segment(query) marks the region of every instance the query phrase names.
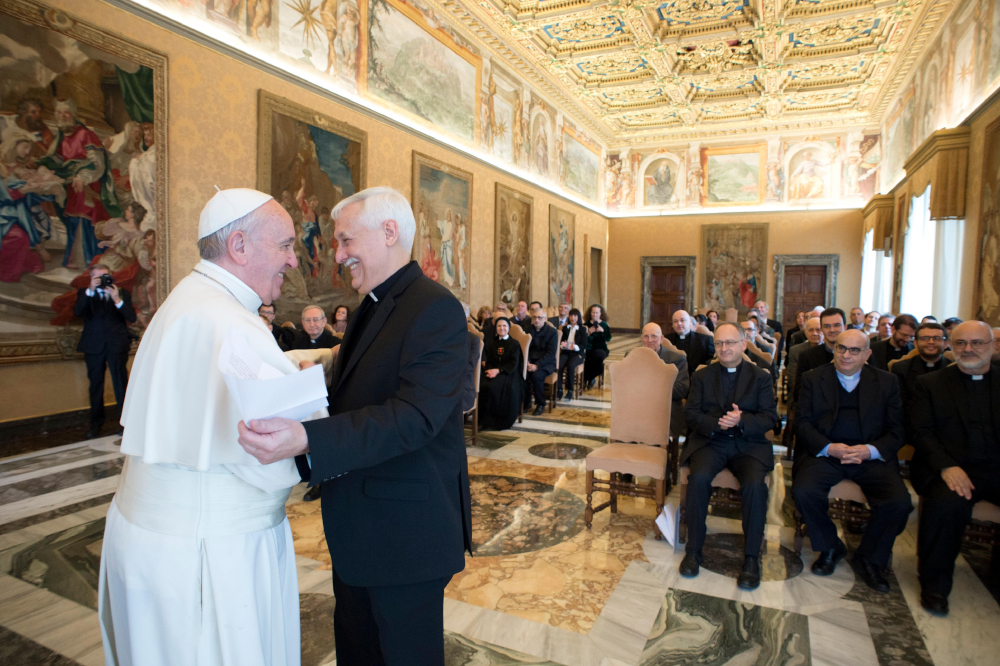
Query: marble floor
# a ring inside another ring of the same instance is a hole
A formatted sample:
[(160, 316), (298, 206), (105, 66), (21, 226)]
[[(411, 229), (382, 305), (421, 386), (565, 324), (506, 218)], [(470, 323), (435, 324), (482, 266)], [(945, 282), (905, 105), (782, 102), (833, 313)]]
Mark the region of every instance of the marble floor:
[[(525, 418), (510, 431), (482, 433), (467, 449), (473, 496), (473, 538), (477, 552), (445, 590), (445, 641), (447, 666), (564, 665), (568, 666), (809, 664), (902, 666), (995, 664), (1000, 653), (1000, 566), (984, 547), (966, 546), (958, 563), (950, 616), (942, 620), (920, 610), (915, 557), (916, 516), (896, 543), (889, 595), (871, 592), (844, 563), (828, 579), (811, 575), (808, 543), (801, 559), (794, 553), (789, 493), (790, 468), (779, 464), (771, 478), (763, 584), (753, 592), (740, 591), (734, 583), (741, 563), (742, 537), (738, 514), (712, 510), (702, 572), (695, 580), (680, 577), (676, 569), (684, 552), (652, 537), (653, 506), (649, 500), (620, 497), (618, 513), (599, 512), (590, 531), (583, 525), (585, 456), (608, 442), (611, 389), (594, 390), (540, 418)], [(123, 463), (116, 436), (67, 444), (0, 459), (0, 665), (104, 664), (96, 611), (96, 587), (105, 516)], [(303, 503), (304, 486), (295, 487), (287, 505), (298, 562), (304, 666), (335, 664), (330, 563), (318, 503)], [(612, 361), (636, 344), (635, 336), (612, 340)], [(859, 537), (845, 532), (844, 538), (852, 549)], [(680, 495), (675, 487), (668, 500), (676, 507)]]

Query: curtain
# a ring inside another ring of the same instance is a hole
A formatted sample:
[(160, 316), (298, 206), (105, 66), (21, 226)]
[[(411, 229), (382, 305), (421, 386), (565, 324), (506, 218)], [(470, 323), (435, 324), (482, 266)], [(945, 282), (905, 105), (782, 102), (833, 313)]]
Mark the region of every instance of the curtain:
[(959, 304), (961, 261), (965, 221), (960, 219), (949, 219), (936, 221), (933, 296), (933, 314), (941, 321), (950, 317), (957, 316)]
[(888, 313), (891, 309), (893, 270), (893, 259), (882, 251), (873, 248), (876, 235), (876, 229), (869, 229), (865, 236), (864, 252), (863, 257), (861, 295), (859, 306), (867, 313), (873, 311), (881, 313)]
[(933, 308), (936, 226), (930, 217), (930, 185), (921, 195), (912, 197), (908, 219), (908, 229), (904, 238), (900, 309), (900, 313), (908, 313), (919, 319), (931, 313)]
[(865, 233), (862, 263), (861, 291), (859, 305), (866, 313), (875, 309), (874, 304), (875, 299), (876, 267), (877, 258), (872, 246), (874, 234), (874, 227)]
[(116, 66), (117, 77), (120, 85), (129, 117), (134, 121), (142, 123), (146, 122), (150, 123), (154, 122), (154, 102), (153, 69), (141, 65), (135, 74), (131, 74), (121, 69)]

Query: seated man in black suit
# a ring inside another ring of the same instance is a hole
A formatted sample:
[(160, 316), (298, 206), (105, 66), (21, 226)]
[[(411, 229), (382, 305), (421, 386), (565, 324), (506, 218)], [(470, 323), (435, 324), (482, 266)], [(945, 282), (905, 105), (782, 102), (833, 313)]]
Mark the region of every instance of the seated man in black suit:
[[(84, 319), (84, 328), (76, 350), (84, 353), (89, 382), (90, 425), (85, 438), (90, 439), (99, 436), (105, 418), (104, 395), (105, 365), (108, 368), (120, 414), (124, 401), (128, 378), (127, 362), (131, 341), (127, 327), (137, 319), (129, 291), (112, 283), (102, 284), (102, 276), (111, 277), (109, 269), (99, 262), (90, 269), (90, 286), (79, 290), (73, 312), (74, 316)], [(120, 435), (122, 429), (116, 428)]]
[(872, 354), (869, 363), (874, 367), (881, 370), (888, 370), (889, 361), (898, 360), (912, 350), (915, 333), (919, 325), (915, 317), (908, 314), (901, 314), (892, 321), (892, 335), (887, 339), (876, 342), (871, 345)]
[(947, 335), (943, 326), (935, 322), (922, 324), (917, 328), (916, 337), (916, 347), (919, 355), (912, 358), (896, 361), (889, 370), (899, 378), (901, 398), (904, 409), (908, 414), (910, 403), (916, 392), (918, 378), (928, 373), (940, 370), (949, 363), (943, 356)]
[(571, 305), (565, 302), (560, 304), (559, 309), (559, 315), (551, 317), (547, 320), (561, 332), (563, 326), (568, 322), (568, 316), (571, 309)]
[(865, 313), (863, 309), (856, 306), (850, 310), (850, 322), (847, 327), (848, 329), (864, 330), (865, 326)]
[(340, 344), (340, 339), (325, 329), (327, 321), (324, 311), (320, 306), (310, 305), (303, 310), (301, 315), (302, 331), (298, 331), (289, 346), (291, 350), (305, 349), (332, 348)]
[(761, 578), (760, 552), (763, 543), (768, 491), (765, 480), (774, 463), (773, 449), (766, 436), (778, 419), (770, 374), (743, 360), (746, 342), (743, 329), (731, 323), (721, 323), (716, 327), (714, 346), (720, 359), (693, 374), (685, 410), (689, 436), (680, 457), (680, 463), (689, 465), (686, 505), (688, 536), (685, 555), (680, 566), (680, 574), (690, 577), (698, 575), (706, 533), (706, 520), (713, 478), (727, 467), (741, 483), (745, 561), (737, 582), (742, 589), (753, 589), (759, 586)]
[(266, 320), (272, 334), (282, 351), (286, 351), (290, 350), (296, 333), (296, 329), (274, 325), (275, 313), (275, 307), (273, 303), (266, 305), (261, 305), (258, 309), (258, 314)]
[(911, 469), (912, 484), (923, 500), (918, 533), (918, 556), (922, 606), (933, 613), (946, 614), (953, 579), (954, 565), (975, 503), (983, 499), (1000, 506), (1000, 369), (991, 365), (993, 334), (988, 324), (970, 320), (952, 329), (951, 342), (956, 358), (955, 364), (921, 377), (910, 413), (911, 425), (915, 433), (915, 453)]
[(716, 350), (711, 336), (694, 332), (694, 322), (691, 316), (684, 310), (677, 310), (672, 317), (672, 324), (673, 332), (665, 337), (679, 350), (684, 352), (687, 357), (689, 374), (693, 374), (699, 366), (707, 364), (714, 358)]
[(843, 311), (837, 308), (830, 308), (825, 310), (819, 315), (821, 332), (823, 336), (823, 343), (800, 353), (793, 388), (793, 401), (797, 402), (801, 386), (801, 379), (803, 375), (813, 369), (829, 364), (834, 358), (834, 349), (839, 335), (844, 331), (845, 319)]
[(556, 370), (556, 351), (559, 344), (559, 336), (557, 330), (547, 323), (544, 310), (536, 307), (531, 313), (531, 326), (524, 331), (533, 337), (528, 352), (527, 381), (527, 390), (525, 394), (524, 411), (530, 409), (532, 393), (534, 395), (536, 408), (533, 413), (536, 417), (542, 414), (546, 403), (544, 380)]
[(792, 495), (807, 527), (813, 550), (820, 554), (811, 567), (814, 574), (827, 576), (832, 574), (838, 561), (846, 555), (846, 545), (837, 537), (837, 529), (828, 514), (830, 489), (845, 478), (859, 484), (871, 508), (871, 517), (853, 561), (859, 574), (872, 589), (885, 593), (891, 589), (883, 571), (888, 565), (895, 539), (903, 530), (913, 508), (909, 493), (899, 472), (897, 453), (903, 442), (903, 414), (897, 377), (866, 364), (870, 354), (869, 337), (854, 329), (838, 334), (834, 362), (800, 375), (800, 392), (796, 407), (795, 424), (797, 448), (793, 470)]
[(528, 309), (528, 304), (524, 301), (519, 301), (516, 307), (516, 311), (511, 319), (511, 323), (520, 326), (523, 332), (528, 333), (531, 323), (531, 318)]
[[(759, 336), (756, 319), (749, 318), (739, 323), (743, 329), (748, 343), (753, 342), (764, 352), (773, 353), (772, 351), (759, 344)], [(749, 348), (746, 353), (754, 363), (760, 368), (768, 372), (774, 379), (775, 373), (775, 369), (773, 365), (768, 363), (766, 359)]]

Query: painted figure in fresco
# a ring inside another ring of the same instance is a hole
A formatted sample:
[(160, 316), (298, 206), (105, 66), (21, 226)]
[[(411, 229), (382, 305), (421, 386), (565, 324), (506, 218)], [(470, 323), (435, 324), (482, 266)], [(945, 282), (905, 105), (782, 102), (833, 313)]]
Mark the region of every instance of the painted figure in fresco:
[(457, 214), (458, 224), (455, 236), (456, 240), (455, 242), (457, 250), (458, 274), (459, 284), (460, 288), (465, 289), (467, 285), (467, 276), (465, 264), (465, 252), (468, 240), (467, 237), (467, 227), (464, 218)]
[(437, 221), (438, 228), (441, 235), (441, 248), (440, 252), (442, 275), (446, 285), (452, 287), (455, 283), (454, 236), (454, 223), (452, 210), (450, 208), (446, 210), (445, 219)]
[(335, 31), (336, 35), (331, 42), (331, 48), (336, 61), (336, 71), (333, 70), (332, 62), (328, 64), (328, 71), (332, 74), (336, 73), (354, 79), (356, 75), (356, 63), (359, 34), (360, 15), (357, 4), (351, 0), (341, 0), (337, 9)]
[(144, 151), (132, 160), (129, 166), (130, 189), (133, 199), (143, 206), (147, 212), (139, 228), (146, 231), (156, 228), (156, 159), (157, 149), (155, 143), (154, 123), (142, 123), (142, 144)]
[(125, 208), (132, 202), (133, 198), (130, 175), (130, 167), (135, 158), (142, 154), (142, 128), (140, 123), (133, 121), (128, 121), (121, 132), (105, 140), (104, 145), (109, 157), (109, 165), (115, 186), (115, 194), (120, 207)]
[(672, 181), (672, 173), (666, 160), (662, 160), (656, 170), (652, 175), (653, 185), (647, 185), (647, 193), (649, 204), (654, 205), (666, 205), (670, 204), (673, 194), (674, 189)]
[(12, 127), (4, 131), (0, 148), (0, 281), (17, 283), (24, 272), (38, 273), (44, 270), (44, 262), (52, 259), (42, 243), (51, 236), (51, 219), (42, 206), (43, 202), (65, 201), (65, 189), (60, 178), (44, 167), (38, 167), (31, 155), (36, 141), (33, 134), (18, 127)]
[(95, 225), (112, 217), (121, 217), (121, 212), (115, 195), (114, 184), (108, 165), (108, 157), (101, 141), (95, 132), (80, 122), (77, 116), (77, 104), (71, 99), (57, 100), (55, 107), (58, 133), (47, 155), (39, 160), (39, 166), (45, 166), (61, 178), (66, 186), (66, 197), (64, 205), (57, 205), (57, 211), (66, 228), (67, 240), (62, 266), (73, 269), (78, 268), (71, 260), (76, 235), (80, 234), (85, 263), (89, 266), (102, 251), (97, 244)]
[(803, 154), (803, 159), (789, 177), (789, 200), (796, 200), (823, 197), (824, 181), (819, 172), (824, 165), (812, 159), (812, 152), (808, 151)]
[(610, 158), (608, 158), (605, 169), (605, 180), (604, 184), (605, 190), (605, 201), (608, 206), (616, 206), (620, 204), (618, 197), (619, 193), (619, 179), (618, 172), (621, 161), (614, 161)]
[(418, 218), (418, 222), (422, 246), (422, 252), (420, 253), (419, 260), (422, 271), (427, 277), (439, 283), (441, 271), (441, 262), (436, 255), (432, 243), (432, 232), (427, 221), (425, 210), (422, 205)]
[(770, 162), (765, 166), (766, 174), (767, 199), (771, 200), (780, 200), (782, 192), (780, 174), (780, 165), (776, 162)]
[(272, 20), (272, 0), (247, 0), (247, 13), (250, 36), (254, 39), (261, 41), (258, 32), (260, 28), (265, 26), (270, 27)]
[(523, 121), (522, 117), (523, 111), (523, 103), (519, 91), (515, 93), (514, 102), (514, 109), (512, 121), (512, 139), (513, 161), (515, 165), (522, 165), (523, 161), (524, 138), (523, 133)]
[(847, 162), (845, 182), (845, 190), (844, 194), (847, 196), (856, 196), (860, 194), (859, 182), (860, 172), (860, 156), (853, 155), (848, 158)]
[(305, 198), (305, 179), (303, 178), (299, 189), (296, 195), (296, 202), (302, 212), (302, 239), (304, 248), (308, 258), (309, 268), (311, 277), (318, 277), (321, 264), (322, 236), (316, 213), (319, 201), (315, 195)]
[(53, 133), (42, 119), (43, 105), (37, 98), (25, 97), (18, 102), (17, 109), (17, 115), (8, 121), (8, 127), (16, 127), (30, 134), (33, 138), (33, 144), (31, 158), (36, 160), (46, 154), (54, 138)]
[(688, 170), (687, 183), (687, 205), (692, 206), (699, 206), (702, 186), (701, 169), (695, 166), (690, 166)]
[(547, 134), (543, 123), (539, 121), (534, 139), (535, 167), (536, 171), (541, 175), (548, 175), (548, 167), (549, 163)]

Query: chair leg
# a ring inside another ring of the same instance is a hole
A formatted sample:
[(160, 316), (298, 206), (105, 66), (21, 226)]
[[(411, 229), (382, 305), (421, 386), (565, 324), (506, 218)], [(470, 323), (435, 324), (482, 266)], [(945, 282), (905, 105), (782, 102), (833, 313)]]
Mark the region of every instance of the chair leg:
[[(656, 518), (658, 518), (662, 512), (664, 503), (666, 479), (662, 480), (656, 480), (655, 485)], [(654, 531), (656, 540), (662, 540), (663, 536), (654, 518)]]
[(519, 409), (518, 423), (523, 423), (523, 404)]
[(617, 483), (621, 481), (621, 474), (616, 472), (611, 474), (611, 478), (610, 479), (612, 483), (610, 490), (610, 512), (613, 514), (617, 514), (617, 502), (618, 496), (616, 488), (613, 484)]
[(805, 529), (803, 519), (797, 508), (794, 512), (795, 531), (794, 542), (794, 551), (797, 556), (801, 557), (804, 533)]
[(585, 523), (588, 530), (592, 528), (592, 521), (594, 513), (592, 505), (593, 484), (594, 478), (594, 472), (587, 470), (585, 484), (586, 496)]
[(472, 431), (473, 435), (472, 438), (473, 446), (477, 448), (478, 442), (478, 433), (479, 411), (479, 407), (478, 402), (473, 412), (472, 427)]

